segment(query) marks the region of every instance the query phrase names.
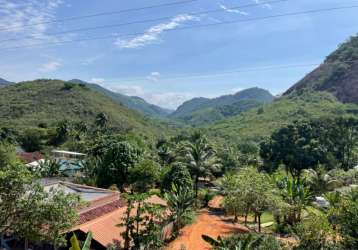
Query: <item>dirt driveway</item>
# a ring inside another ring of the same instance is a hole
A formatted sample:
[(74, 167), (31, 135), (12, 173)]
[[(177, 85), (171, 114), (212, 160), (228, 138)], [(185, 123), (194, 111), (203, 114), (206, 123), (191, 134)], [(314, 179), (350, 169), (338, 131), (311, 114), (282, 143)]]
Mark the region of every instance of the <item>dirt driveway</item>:
[(210, 245), (203, 240), (202, 241), (201, 235), (204, 234), (208, 235), (216, 239), (220, 235), (231, 235), (229, 234), (248, 232), (248, 229), (244, 226), (237, 223), (233, 223), (231, 219), (224, 216), (220, 204), (222, 197), (216, 196), (209, 204), (209, 208), (201, 210), (194, 223), (183, 228), (180, 233), (179, 237), (169, 244), (166, 250), (202, 250), (211, 249)]

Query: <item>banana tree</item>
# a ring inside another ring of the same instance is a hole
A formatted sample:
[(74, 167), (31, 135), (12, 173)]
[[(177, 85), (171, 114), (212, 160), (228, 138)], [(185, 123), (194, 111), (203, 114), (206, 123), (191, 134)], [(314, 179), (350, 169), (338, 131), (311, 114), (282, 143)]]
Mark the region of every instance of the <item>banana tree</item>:
[(86, 237), (86, 239), (81, 249), (80, 244), (74, 232), (70, 240), (71, 244), (71, 248), (70, 246), (69, 250), (90, 250), (90, 247), (92, 239), (92, 233), (93, 232), (89, 231)]

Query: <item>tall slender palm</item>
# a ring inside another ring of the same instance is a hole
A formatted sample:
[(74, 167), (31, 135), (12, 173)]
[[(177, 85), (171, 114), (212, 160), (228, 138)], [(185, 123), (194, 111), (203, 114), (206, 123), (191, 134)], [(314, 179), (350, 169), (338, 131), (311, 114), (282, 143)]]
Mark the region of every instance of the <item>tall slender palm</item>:
[(212, 146), (208, 143), (206, 138), (201, 135), (195, 138), (192, 142), (188, 142), (184, 144), (182, 152), (183, 152), (183, 160), (187, 165), (194, 180), (195, 196), (197, 198), (199, 178), (202, 177), (212, 176), (212, 174), (218, 171), (220, 167), (219, 161)]

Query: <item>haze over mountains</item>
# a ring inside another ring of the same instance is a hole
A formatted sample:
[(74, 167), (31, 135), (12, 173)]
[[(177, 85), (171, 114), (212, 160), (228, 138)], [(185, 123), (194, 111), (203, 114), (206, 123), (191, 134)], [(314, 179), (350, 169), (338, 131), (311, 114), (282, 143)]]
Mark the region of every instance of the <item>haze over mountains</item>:
[(147, 102), (143, 99), (139, 97), (133, 96), (129, 96), (116, 92), (114, 92), (97, 84), (91, 83), (86, 82), (78, 79), (73, 79), (69, 81), (71, 82), (81, 84), (86, 84), (90, 88), (100, 92), (108, 96), (113, 100), (118, 103), (122, 104), (127, 107), (149, 116), (158, 118), (161, 117), (165, 117), (172, 112), (172, 110), (166, 109)]

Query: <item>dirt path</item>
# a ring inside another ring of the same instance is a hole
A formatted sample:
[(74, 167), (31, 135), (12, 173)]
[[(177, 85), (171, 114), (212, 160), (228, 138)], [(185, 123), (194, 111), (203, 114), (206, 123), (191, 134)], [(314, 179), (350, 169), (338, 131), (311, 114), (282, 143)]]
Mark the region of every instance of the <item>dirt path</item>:
[(220, 207), (220, 203), (223, 197), (217, 196), (209, 204), (209, 208), (201, 210), (194, 223), (183, 228), (181, 231), (180, 235), (177, 239), (170, 243), (166, 250), (204, 250), (211, 249), (210, 245), (203, 240), (202, 241), (201, 235), (204, 234), (208, 235), (216, 239), (220, 235), (226, 235), (243, 232), (248, 232), (248, 229), (242, 225), (237, 223), (233, 223), (231, 219), (224, 216), (221, 208)]

